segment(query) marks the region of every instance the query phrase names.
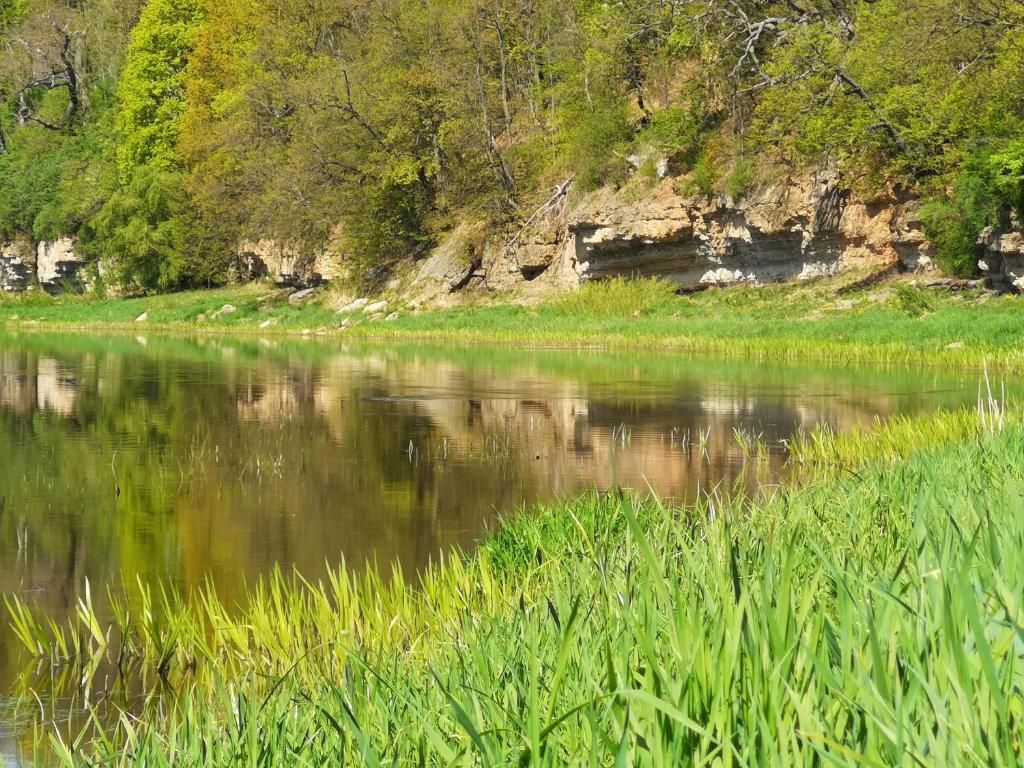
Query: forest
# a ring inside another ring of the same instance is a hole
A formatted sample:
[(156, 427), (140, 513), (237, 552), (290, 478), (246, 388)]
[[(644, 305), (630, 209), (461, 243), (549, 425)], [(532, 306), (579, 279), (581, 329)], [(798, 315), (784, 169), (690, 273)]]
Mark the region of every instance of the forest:
[(298, 249), (329, 248), (360, 274), (422, 256), (460, 221), (498, 228), (522, 221), (568, 180), (578, 191), (622, 183), (630, 173), (654, 175), (661, 162), (687, 193), (741, 196), (746, 189), (795, 169), (828, 166), (840, 172), (846, 186), (868, 196), (920, 195), (926, 226), (945, 271), (968, 276), (977, 269), (976, 237), (987, 226), (1010, 230), (1024, 204), (1024, 1), (1011, 0), (0, 0), (0, 241), (45, 240), (66, 234), (122, 288), (139, 292), (224, 284), (240, 278), (239, 242), (268, 238)]

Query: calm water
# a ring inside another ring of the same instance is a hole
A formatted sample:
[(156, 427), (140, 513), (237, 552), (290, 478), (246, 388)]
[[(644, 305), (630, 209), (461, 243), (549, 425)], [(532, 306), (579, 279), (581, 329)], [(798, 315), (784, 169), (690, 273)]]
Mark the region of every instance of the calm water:
[[(745, 473), (735, 429), (779, 445), (760, 481), (775, 481), (785, 472), (785, 451), (778, 442), (824, 421), (842, 429), (882, 417), (975, 401), (979, 377), (936, 371), (880, 371), (730, 362), (658, 355), (345, 346), (315, 342), (239, 341), (0, 334), (0, 592), (34, 599), (56, 618), (69, 616), (88, 578), (94, 596), (125, 580), (166, 581), (188, 588), (210, 579), (229, 597), (276, 564), (315, 576), (344, 559), (355, 568), (370, 559), (415, 570), (452, 547), (470, 547), (501, 515), (531, 502), (617, 486), (647, 489), (681, 500), (718, 485), (731, 486)], [(35, 674), (45, 686), (46, 671), (28, 667), (6, 628), (0, 630), (0, 691)], [(0, 759), (14, 760), (18, 727), (0, 722)], [(707, 455), (692, 447), (701, 434), (708, 443)]]

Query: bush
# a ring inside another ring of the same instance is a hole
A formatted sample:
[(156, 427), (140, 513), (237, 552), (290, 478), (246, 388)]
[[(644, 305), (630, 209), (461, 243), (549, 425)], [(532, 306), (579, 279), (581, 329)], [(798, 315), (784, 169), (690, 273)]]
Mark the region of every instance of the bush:
[(107, 257), (114, 266), (116, 281), (127, 287), (150, 289), (167, 289), (180, 284), (185, 278), (182, 261), (188, 252), (189, 220), (182, 174), (142, 166), (137, 169), (130, 182), (113, 194), (87, 228), (84, 239), (86, 250), (95, 256)]
[(988, 164), (995, 190), (1006, 203), (1013, 207), (1019, 217), (1024, 221), (1024, 136), (1012, 142), (1004, 149), (994, 154), (990, 159)]
[(895, 290), (895, 299), (897, 307), (915, 318), (935, 310), (937, 306), (935, 298), (927, 292), (915, 286), (907, 285), (896, 285)]
[(577, 184), (584, 190), (594, 189), (606, 184), (622, 183), (628, 174), (628, 165), (623, 157), (623, 150), (633, 135), (633, 129), (629, 122), (627, 105), (623, 99), (610, 95), (603, 95), (595, 98), (591, 106), (583, 99), (579, 108), (565, 108), (565, 114), (561, 116), (565, 141), (565, 154), (571, 167), (577, 173)]
[(934, 195), (922, 209), (925, 231), (935, 248), (939, 265), (948, 274), (963, 277), (971, 277), (977, 274), (979, 255), (977, 241), (982, 229), (999, 222), (1000, 199), (991, 178), (986, 159), (977, 157), (968, 161), (950, 191)]
[(638, 136), (638, 144), (651, 143), (666, 155), (671, 163), (687, 168), (692, 168), (698, 157), (703, 144), (703, 133), (699, 121), (694, 117), (694, 113), (682, 107), (670, 107), (656, 112), (651, 116), (649, 126)]

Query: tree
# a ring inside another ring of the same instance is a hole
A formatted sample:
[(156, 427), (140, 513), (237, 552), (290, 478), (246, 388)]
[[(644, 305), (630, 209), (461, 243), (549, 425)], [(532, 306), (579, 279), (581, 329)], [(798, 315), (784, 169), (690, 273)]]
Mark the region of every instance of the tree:
[(185, 104), (185, 82), (188, 63), (204, 14), (199, 0), (150, 0), (143, 9), (138, 24), (133, 31), (118, 89), (118, 110), (117, 129), (120, 135), (118, 162), (123, 180), (127, 183), (138, 166), (147, 166), (164, 171), (181, 169), (181, 161), (178, 150)]

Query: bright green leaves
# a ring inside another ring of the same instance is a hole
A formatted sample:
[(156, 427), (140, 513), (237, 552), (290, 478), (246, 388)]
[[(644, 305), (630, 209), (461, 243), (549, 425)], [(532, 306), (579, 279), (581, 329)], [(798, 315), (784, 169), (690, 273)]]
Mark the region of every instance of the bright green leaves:
[(175, 285), (183, 279), (179, 269), (182, 255), (187, 252), (188, 229), (184, 211), (188, 208), (181, 173), (144, 165), (133, 170), (130, 183), (122, 186), (105, 204), (93, 222), (96, 237), (103, 242), (105, 251), (114, 256), (118, 282), (131, 286), (168, 288)]
[(185, 81), (188, 62), (203, 15), (199, 0), (149, 0), (133, 33), (118, 91), (119, 105), (117, 125), (121, 142), (118, 151), (118, 166), (123, 181), (129, 181), (137, 166), (146, 165), (164, 172), (181, 168), (178, 148), (185, 103)]
[(98, 213), (90, 228), (99, 250), (113, 263), (121, 285), (148, 288), (170, 288), (196, 276), (183, 268), (192, 249), (192, 207), (185, 188), (184, 165), (179, 148), (185, 109), (186, 75), (192, 50), (204, 15), (200, 0), (149, 0), (132, 35), (119, 85), (116, 130), (118, 143), (116, 155), (120, 186)]
[(4, 30), (10, 25), (18, 22), (22, 20), (26, 12), (27, 4), (27, 0), (0, 0), (0, 31)]
[(1017, 212), (1018, 216), (1024, 217), (1024, 138), (1018, 138), (1002, 150), (994, 154), (989, 160), (989, 168), (992, 174), (994, 186), (1003, 199), (1010, 203)]

